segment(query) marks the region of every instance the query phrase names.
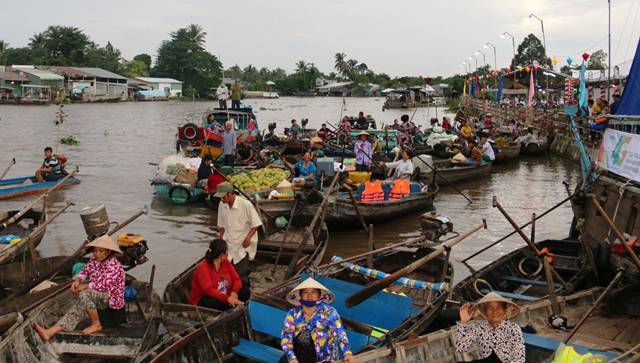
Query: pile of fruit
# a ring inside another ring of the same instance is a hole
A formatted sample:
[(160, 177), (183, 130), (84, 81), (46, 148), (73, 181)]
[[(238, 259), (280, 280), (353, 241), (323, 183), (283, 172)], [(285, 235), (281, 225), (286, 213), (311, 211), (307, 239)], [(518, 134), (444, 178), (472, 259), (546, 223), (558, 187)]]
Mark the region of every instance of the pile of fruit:
[(261, 192), (273, 188), (280, 183), (284, 179), (286, 179), (290, 176), (289, 171), (275, 168), (263, 168), (247, 172), (231, 175), (229, 178), (232, 183), (244, 192)]

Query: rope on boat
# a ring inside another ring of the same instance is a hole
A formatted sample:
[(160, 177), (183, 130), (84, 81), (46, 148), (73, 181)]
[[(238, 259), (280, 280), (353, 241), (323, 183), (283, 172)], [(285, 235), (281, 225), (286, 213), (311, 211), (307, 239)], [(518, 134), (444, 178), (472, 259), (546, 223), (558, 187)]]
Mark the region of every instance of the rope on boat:
[[(449, 287), (449, 284), (445, 282), (433, 283), (402, 277), (395, 281), (394, 284), (417, 289), (430, 290), (440, 292), (448, 291)], [(366, 268), (349, 262), (345, 262), (340, 264), (346, 268), (358, 273), (381, 280), (389, 276), (389, 274), (373, 269)], [(343, 260), (340, 256), (333, 256), (331, 260), (335, 263)]]
[[(613, 223), (615, 223), (615, 219), (616, 219), (620, 204), (623, 196), (626, 190), (627, 186), (629, 186), (631, 182), (631, 178), (628, 181), (619, 188), (619, 197), (612, 218)], [(609, 239), (612, 231), (612, 228), (610, 227), (607, 234), (607, 240)], [(624, 243), (624, 240), (620, 242)]]

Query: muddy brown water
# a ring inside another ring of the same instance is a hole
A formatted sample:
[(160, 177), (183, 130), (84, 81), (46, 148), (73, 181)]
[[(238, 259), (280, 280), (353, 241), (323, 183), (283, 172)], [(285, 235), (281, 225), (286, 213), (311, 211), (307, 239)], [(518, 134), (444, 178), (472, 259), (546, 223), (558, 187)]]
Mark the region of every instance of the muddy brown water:
[[(49, 226), (38, 251), (45, 256), (70, 254), (79, 246), (85, 235), (78, 212), (84, 207), (98, 203), (106, 205), (111, 222), (122, 220), (147, 204), (150, 212), (129, 226), (126, 231), (144, 235), (149, 242), (149, 262), (131, 271), (138, 278), (148, 279), (152, 264), (157, 265), (155, 285), (160, 293), (171, 279), (203, 255), (213, 233), (210, 227), (216, 223), (215, 212), (205, 205), (175, 206), (155, 199), (149, 180), (154, 176), (154, 167), (149, 165), (174, 152), (176, 127), (214, 105), (210, 102), (153, 102), (155, 103), (74, 104), (65, 107), (67, 118), (63, 125), (56, 127), (54, 121), (57, 108), (53, 106), (0, 106), (0, 168), (4, 168), (9, 159), (15, 156), (17, 163), (6, 177), (14, 177), (32, 174), (41, 162), (43, 146), (54, 146), (60, 137), (74, 135), (81, 143), (76, 146), (59, 146), (60, 150), (70, 157), (69, 165), (79, 165), (82, 184), (51, 194), (51, 214), (67, 200), (76, 204)], [(490, 175), (459, 185), (459, 189), (473, 200), (472, 205), (450, 188), (442, 188), (435, 202), (436, 210), (452, 219), (456, 231), (463, 232), (486, 218), (489, 229), (478, 233), (454, 247), (452, 253), (457, 281), (469, 273), (458, 261), (511, 231), (507, 222), (490, 203), (495, 194), (517, 222), (523, 223), (529, 220), (534, 212), (539, 214), (567, 195), (561, 181), (567, 181), (574, 187), (579, 176), (575, 164), (551, 156), (543, 158), (529, 158), (493, 168)], [(276, 100), (247, 100), (254, 106), (261, 129), (269, 122), (277, 121), (279, 131), (293, 119), (310, 118), (310, 127), (318, 127), (322, 121), (336, 122), (341, 114), (356, 115), (359, 110), (373, 116), (380, 126), (406, 113), (412, 115), (414, 110), (382, 110), (383, 98), (347, 98), (345, 112), (340, 98), (283, 98)], [(418, 235), (419, 227), (416, 213), (375, 226), (375, 245), (380, 246)], [(326, 258), (336, 255), (344, 257), (366, 251), (366, 235), (357, 230), (332, 230)], [(538, 222), (536, 228), (536, 239), (566, 237), (573, 214), (567, 203)], [(514, 236), (469, 262), (476, 269), (524, 244), (518, 237)], [(432, 117), (445, 115), (442, 109), (422, 108), (415, 113), (414, 121), (424, 127)], [(29, 201), (31, 197), (0, 201), (0, 210), (18, 209)]]

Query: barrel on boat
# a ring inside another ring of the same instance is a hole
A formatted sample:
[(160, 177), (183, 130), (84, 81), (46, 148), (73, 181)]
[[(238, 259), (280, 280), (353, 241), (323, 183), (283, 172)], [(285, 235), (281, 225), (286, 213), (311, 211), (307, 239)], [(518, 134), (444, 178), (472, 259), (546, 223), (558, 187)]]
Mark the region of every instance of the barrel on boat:
[(106, 209), (105, 205), (95, 205), (84, 208), (80, 213), (80, 216), (82, 220), (87, 236), (91, 237), (95, 237), (103, 235), (108, 232), (109, 224), (109, 220)]

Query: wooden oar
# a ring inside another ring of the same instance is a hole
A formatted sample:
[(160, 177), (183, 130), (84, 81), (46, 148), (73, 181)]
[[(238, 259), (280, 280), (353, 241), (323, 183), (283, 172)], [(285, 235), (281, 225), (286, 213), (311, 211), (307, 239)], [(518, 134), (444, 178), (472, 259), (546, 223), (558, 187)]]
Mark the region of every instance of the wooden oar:
[(58, 181), (55, 185), (46, 190), (40, 194), (40, 196), (24, 207), (17, 213), (10, 218), (4, 221), (0, 226), (0, 231), (5, 229), (14, 223), (30, 210), (41, 200), (47, 196), (50, 192), (54, 190), (58, 187), (68, 179), (74, 176), (78, 171), (78, 166), (74, 171)]
[[(20, 246), (24, 245), (25, 242), (29, 244), (29, 248), (31, 251), (33, 257), (35, 253), (35, 246), (33, 246), (32, 239), (39, 234), (43, 232), (47, 225), (51, 223), (67, 209), (74, 204), (68, 201), (65, 206), (64, 206), (36, 228), (19, 242)], [(0, 264), (5, 262), (8, 257), (7, 251), (8, 252), (14, 249), (17, 249), (16, 245), (9, 245), (1, 251), (0, 260)]]
[[(553, 276), (551, 271), (551, 267), (549, 257), (547, 252), (542, 254), (542, 259), (545, 276), (547, 287), (548, 294), (552, 309), (552, 313), (556, 315), (560, 314), (560, 307), (557, 298)], [(530, 239), (535, 245), (535, 223), (536, 217), (535, 213), (532, 214), (531, 229), (531, 235)]]
[(340, 173), (336, 173), (328, 189), (325, 191), (323, 199), (310, 224), (306, 229), (302, 240), (294, 254), (285, 274), (285, 279), (289, 278), (293, 275), (294, 269), (296, 265), (298, 260), (302, 254), (308, 240), (311, 236), (316, 226), (320, 222), (321, 224), (321, 217), (329, 201), (329, 197), (333, 190), (340, 176)]
[(15, 158), (12, 158), (12, 159), (8, 164), (6, 168), (0, 176), (0, 180), (4, 179), (4, 178), (14, 164), (16, 164), (16, 162)]
[[(465, 263), (469, 260), (475, 257), (501, 242), (512, 236), (518, 232), (514, 229), (513, 231), (494, 242), (462, 260), (461, 262)], [(537, 215), (535, 219), (537, 220), (545, 216), (565, 203), (573, 198), (577, 194), (572, 194), (544, 212), (539, 215)], [(531, 221), (519, 226), (520, 230), (521, 229), (525, 228), (531, 224)]]
[(594, 204), (594, 205), (605, 221), (610, 227), (619, 240), (629, 256), (633, 263), (640, 269), (640, 260), (628, 243), (628, 239), (625, 237), (612, 220), (600, 204), (595, 195), (589, 193), (588, 197), (589, 196)]
[[(496, 195), (493, 198), (493, 206), (497, 208), (503, 215), (516, 231), (527, 244), (531, 250), (535, 253), (538, 258), (542, 258), (543, 256), (541, 252), (537, 248), (534, 243), (530, 240), (518, 226), (515, 222), (498, 201)], [(565, 289), (567, 286), (567, 284), (558, 272), (552, 266), (548, 266), (555, 277), (563, 286)]]
[(367, 226), (363, 216), (358, 205), (352, 190), (351, 188), (345, 185), (345, 189), (346, 189), (351, 201), (352, 205), (354, 208), (357, 216), (362, 227), (365, 232), (368, 232), (369, 230)]
[[(472, 200), (463, 193), (445, 177), (441, 174), (438, 176), (443, 179), (448, 185), (446, 186), (451, 186), (456, 192), (462, 196), (471, 204), (473, 203)], [(426, 166), (430, 168), (434, 175), (433, 183), (437, 183), (436, 178), (438, 177), (437, 170), (437, 169), (428, 164), (425, 160), (421, 158), (421, 155), (417, 155), (416, 157), (423, 162)]]
[[(74, 263), (86, 254), (85, 247), (90, 241), (85, 240), (77, 250), (73, 254), (54, 266), (51, 270), (28, 283), (22, 288), (11, 295), (12, 296), (19, 296), (26, 293), (43, 281), (54, 277), (64, 268)], [(140, 216), (146, 213), (146, 208), (139, 211), (121, 223), (117, 224), (108, 231), (106, 235), (112, 235), (132, 222)]]
[(579, 321), (563, 341), (565, 344), (568, 343), (577, 332), (584, 323), (590, 316), (608, 294), (611, 290), (621, 279), (625, 272), (625, 268), (620, 268), (615, 276), (596, 300), (586, 314), (582, 315), (581, 319)]
[(350, 308), (359, 304), (370, 297), (381, 291), (390, 285), (395, 281), (400, 278), (411, 273), (430, 261), (436, 258), (455, 245), (479, 230), (487, 227), (486, 222), (483, 218), (483, 223), (475, 227), (471, 230), (450, 241), (441, 244), (435, 247), (433, 252), (400, 269), (381, 280), (377, 280), (367, 286), (361, 290), (350, 296), (346, 300), (346, 306)]
[(279, 262), (283, 248), (291, 228), (293, 218), (294, 218), (297, 207), (300, 199), (299, 197), (295, 197), (294, 204), (292, 208), (289, 220), (286, 229), (284, 233), (283, 238), (279, 247), (278, 253), (276, 257), (272, 271), (272, 274), (275, 274), (277, 266)]

